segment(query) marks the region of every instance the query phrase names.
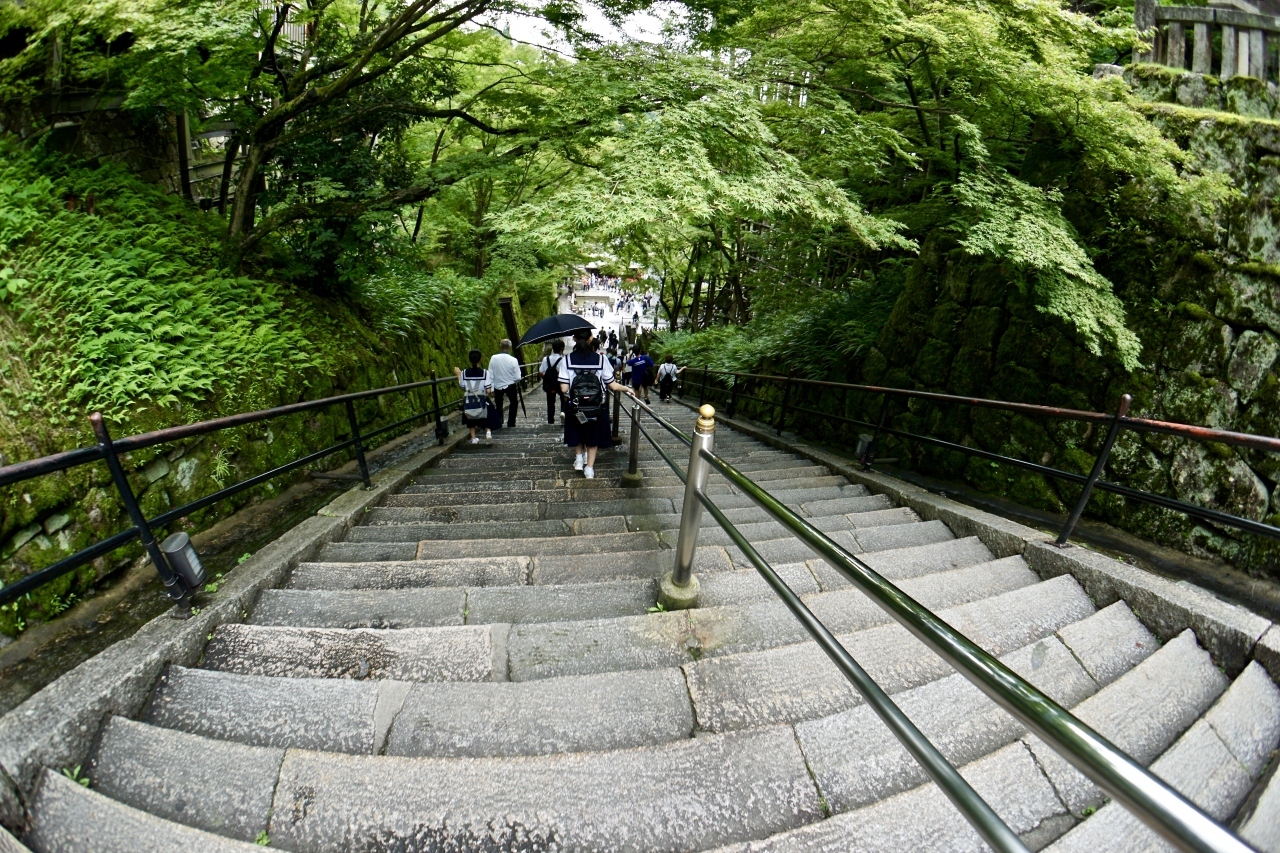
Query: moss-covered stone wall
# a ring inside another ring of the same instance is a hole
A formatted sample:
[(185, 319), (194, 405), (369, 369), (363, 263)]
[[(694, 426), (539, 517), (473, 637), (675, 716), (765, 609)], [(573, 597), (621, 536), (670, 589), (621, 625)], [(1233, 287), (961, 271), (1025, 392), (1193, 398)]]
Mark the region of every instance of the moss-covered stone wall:
[[(124, 456), (125, 468), (145, 514), (152, 517), (233, 483), (294, 460), (348, 436), (345, 409), (336, 406), (149, 449)], [(0, 492), (0, 581), (8, 584), (129, 526), (104, 464), (94, 464), (32, 480)], [(415, 335), (384, 343), (369, 336), (352, 335), (361, 351), (352, 369), (337, 375), (306, 375), (265, 403), (266, 407), (427, 379), (433, 370), (440, 376), (450, 376), (453, 366), (466, 366), (466, 351), (473, 346), (492, 353), (506, 333), (496, 296), (485, 308), (470, 339), (464, 339), (450, 310), (445, 310)], [(135, 546), (112, 553), (0, 609), (0, 637), (16, 635), (31, 621), (49, 618), (90, 593), (101, 579), (137, 558), (141, 550)], [(430, 388), (363, 401), (356, 406), (361, 429), (367, 432), (433, 406)], [(199, 531), (251, 502), (270, 496), (307, 473), (305, 468), (185, 517), (169, 530)], [(541, 298), (525, 293), (528, 304), (522, 306), (512, 287), (513, 307), (522, 330), (551, 311), (551, 289)], [(61, 440), (62, 450), (88, 442), (87, 429), (68, 430)], [(319, 469), (339, 467), (351, 459), (351, 451), (342, 451), (313, 466)], [(187, 413), (192, 422), (227, 413), (197, 408)], [(455, 388), (441, 385), (442, 401), (457, 397)], [(3, 464), (20, 460), (7, 440), (10, 450)], [(393, 433), (376, 438), (374, 444), (389, 440)]]
[[(1130, 323), (1143, 341), (1142, 368), (1130, 374), (1113, 361), (1091, 355), (1068, 328), (1039, 311), (1011, 270), (967, 256), (947, 237), (937, 233), (927, 240), (888, 323), (861, 369), (861, 379), (871, 383), (1090, 410), (1114, 411), (1122, 394), (1133, 394), (1135, 415), (1280, 436), (1280, 131), (1274, 95), (1244, 79), (1227, 84), (1193, 75), (1143, 68), (1128, 72), (1135, 86), (1152, 100), (1151, 117), (1196, 159), (1229, 175), (1240, 196), (1225, 208), (1217, 242), (1167, 241), (1143, 233), (1098, 262), (1127, 306)], [(1104, 477), (1123, 484), (1280, 526), (1280, 456), (1124, 431), (1112, 454)], [(1066, 422), (1011, 415), (981, 408), (913, 404), (893, 408), (890, 421), (899, 428), (1087, 474), (1101, 438), (1097, 430)], [(1193, 554), (1222, 557), (1255, 574), (1280, 579), (1280, 543), (1188, 520), (1184, 515), (1098, 493), (1087, 514)], [(1074, 502), (1078, 488), (1017, 469), (912, 442), (891, 443), (885, 452), (920, 470), (957, 479), (1036, 508), (1062, 512)], [(873, 420), (869, 401), (851, 400), (847, 410)], [(1248, 116), (1205, 110), (1204, 106), (1241, 108)], [(1079, 228), (1087, 232), (1088, 211), (1074, 211)]]

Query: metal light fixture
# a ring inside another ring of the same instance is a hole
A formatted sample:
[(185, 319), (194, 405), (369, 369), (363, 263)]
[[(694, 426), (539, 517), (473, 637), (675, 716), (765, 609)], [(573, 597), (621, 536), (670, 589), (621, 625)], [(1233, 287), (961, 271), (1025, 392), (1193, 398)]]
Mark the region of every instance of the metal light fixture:
[(160, 548), (173, 571), (182, 577), (188, 588), (193, 591), (205, 583), (205, 572), (198, 554), (191, 543), (189, 535), (185, 532), (175, 532), (161, 543)]

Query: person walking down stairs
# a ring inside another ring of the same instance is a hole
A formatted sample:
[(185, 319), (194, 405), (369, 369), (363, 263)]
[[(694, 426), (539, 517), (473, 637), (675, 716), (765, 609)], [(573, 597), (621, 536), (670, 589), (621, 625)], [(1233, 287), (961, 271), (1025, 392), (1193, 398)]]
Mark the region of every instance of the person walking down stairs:
[(477, 429), (485, 428), (485, 440), (491, 440), (492, 434), (488, 426), (493, 384), (490, 372), (479, 366), (483, 355), (479, 349), (471, 349), (468, 356), (471, 366), (465, 370), (454, 367), (454, 372), (464, 393), (462, 415), (463, 424), (469, 429), (471, 444), (478, 444)]
[[(556, 402), (560, 395), (560, 369), (565, 357), (563, 340), (556, 340), (551, 344), (552, 354), (544, 357), (539, 366), (539, 374), (547, 399), (547, 424), (554, 424)], [(564, 410), (563, 402), (560, 407), (563, 414)]]
[(591, 337), (590, 332), (583, 330), (575, 334), (575, 349), (562, 363), (560, 380), (562, 392), (568, 396), (569, 408), (565, 416), (564, 445), (576, 448), (574, 469), (583, 471), (585, 478), (593, 480), (596, 455), (600, 447), (608, 448), (612, 446), (610, 421), (606, 388), (635, 396), (631, 390), (615, 381), (613, 369), (608, 360), (598, 352), (598, 341)]
[(513, 429), (516, 424), (519, 402), (519, 383), (522, 378), (519, 363), (512, 353), (512, 341), (503, 338), (500, 342), (500, 352), (493, 355), (490, 359), (489, 366), (498, 412), (496, 427), (500, 427), (503, 419), (504, 400), (509, 406), (509, 413), (506, 426)]
[(635, 396), (643, 395), (646, 403), (650, 402), (649, 395), (649, 388), (652, 383), (650, 372), (655, 364), (638, 343), (631, 348), (632, 356), (627, 363), (631, 370), (631, 376), (630, 383)]
[(676, 376), (686, 368), (677, 366), (671, 353), (665, 357), (664, 363), (657, 368), (660, 401), (670, 403)]

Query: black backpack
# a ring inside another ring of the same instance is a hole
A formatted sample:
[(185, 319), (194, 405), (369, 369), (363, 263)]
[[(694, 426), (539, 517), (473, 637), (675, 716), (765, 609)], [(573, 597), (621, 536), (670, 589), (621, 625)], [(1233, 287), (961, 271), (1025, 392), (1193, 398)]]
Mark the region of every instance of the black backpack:
[[(603, 368), (604, 364), (602, 355), (598, 366), (590, 368), (576, 370), (570, 384), (569, 401), (579, 422), (584, 424), (597, 421), (607, 413), (604, 385), (599, 373)], [(572, 371), (575, 367), (571, 362), (570, 367)]]
[(559, 369), (560, 365), (563, 361), (564, 357), (560, 356), (554, 364), (549, 364), (547, 369), (542, 378), (542, 386), (544, 391), (548, 393), (558, 392), (560, 386), (559, 373)]

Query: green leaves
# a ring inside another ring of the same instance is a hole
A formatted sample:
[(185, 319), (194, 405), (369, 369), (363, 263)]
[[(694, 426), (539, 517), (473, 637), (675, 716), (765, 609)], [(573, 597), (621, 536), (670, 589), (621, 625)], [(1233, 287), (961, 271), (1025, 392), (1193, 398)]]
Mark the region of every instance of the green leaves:
[[(18, 224), (0, 235), (0, 302), (12, 305), (37, 342), (29, 355), (34, 381), (53, 392), (52, 408), (97, 408), (124, 412), (141, 407), (173, 408), (183, 402), (202, 402), (259, 383), (280, 384), (319, 362), (319, 348), (305, 335), (280, 286), (228, 275), (217, 268), (217, 237), (208, 219), (181, 207), (181, 202), (112, 168), (89, 169), (35, 155), (4, 143), (0, 179), (0, 221)], [(66, 209), (59, 198), (92, 191), (99, 197), (97, 215)]]
[(1127, 370), (1139, 368), (1140, 342), (1126, 326), (1123, 306), (1113, 292), (1111, 283), (1096, 271), (1085, 248), (1078, 241), (1076, 232), (1061, 213), (1062, 193), (1034, 187), (1000, 171), (970, 172), (948, 189), (960, 210), (950, 226), (961, 235), (960, 245), (970, 254), (1008, 261), (1034, 278), (1042, 310), (1065, 321), (1076, 329), (1091, 352), (1100, 356), (1102, 342), (1111, 344)]

